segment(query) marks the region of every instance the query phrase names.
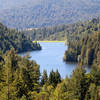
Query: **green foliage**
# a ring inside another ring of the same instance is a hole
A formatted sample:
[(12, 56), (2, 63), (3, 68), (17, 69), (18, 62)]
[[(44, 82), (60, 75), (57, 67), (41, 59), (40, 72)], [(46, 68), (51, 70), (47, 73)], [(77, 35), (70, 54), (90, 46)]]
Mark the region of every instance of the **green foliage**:
[(75, 51), (71, 48), (69, 49), (67, 50), (69, 51), (66, 51), (63, 59), (64, 61), (73, 62), (77, 62), (77, 52)]
[[(98, 63), (99, 65), (99, 61), (98, 60), (100, 57), (99, 53), (100, 49), (100, 31), (99, 33), (100, 29), (100, 19), (98, 18), (99, 19), (94, 19), (84, 24), (81, 24), (81, 26), (75, 28), (77, 29), (68, 35), (70, 36), (66, 36), (68, 37), (67, 41), (68, 39), (68, 50), (66, 50), (64, 57), (64, 61), (74, 62), (78, 62), (83, 64), (84, 65), (90, 65), (90, 66), (94, 64), (92, 63)], [(75, 27), (74, 25), (73, 30)]]
[(50, 73), (48, 80), (49, 85), (53, 85), (51, 86), (56, 87), (57, 84), (61, 82), (61, 77), (57, 69), (56, 73), (55, 71), (54, 73), (53, 69)]
[(90, 73), (86, 74), (88, 73), (85, 73), (85, 71), (82, 67), (78, 66), (73, 72), (70, 78), (68, 78), (64, 79), (60, 84), (59, 83), (53, 93), (53, 100), (99, 100), (100, 98), (100, 86), (99, 82), (100, 84), (99, 80), (100, 81), (99, 77), (100, 73), (99, 67), (98, 66), (96, 71), (94, 68), (97, 68), (95, 67), (93, 67)]
[(42, 86), (47, 82), (48, 78), (47, 71), (45, 70), (44, 69), (43, 74), (41, 80), (41, 84)]
[(73, 72), (72, 77), (71, 75), (72, 87), (73, 95), (74, 95), (76, 99), (83, 100), (84, 100), (86, 88), (88, 87), (85, 87), (85, 70), (81, 67), (80, 66), (76, 68)]
[(71, 79), (67, 78), (59, 84), (58, 83), (57, 87), (54, 92), (54, 100), (84, 100), (86, 89), (87, 88), (86, 85), (87, 87), (86, 83), (85, 74), (85, 70), (83, 68), (79, 67), (77, 67), (73, 72), (72, 76), (69, 78)]
[(14, 50), (15, 49), (11, 49), (11, 50), (1, 55), (3, 62), (1, 59), (0, 64), (0, 100), (99, 100), (100, 98), (100, 65), (96, 64), (94, 64), (89, 73), (86, 73), (85, 69), (80, 65), (75, 69), (70, 77), (66, 77), (66, 79), (62, 80), (58, 70), (55, 73), (52, 69), (48, 78), (47, 73), (45, 69), (44, 71), (40, 82), (40, 74), (39, 65), (34, 61), (29, 60), (30, 57), (27, 55), (23, 57), (18, 56)]
[(81, 37), (87, 36), (87, 34), (90, 34), (94, 32), (99, 30), (100, 26), (100, 20), (98, 17), (97, 19), (93, 19), (85, 22), (79, 22), (72, 24), (64, 24), (56, 26), (48, 27), (34, 29), (34, 28), (30, 30), (23, 30), (24, 33), (27, 37), (32, 39), (33, 40), (62, 40), (62, 41), (67, 39), (68, 42), (71, 42), (67, 44), (71, 44), (69, 45), (73, 46), (72, 44), (74, 41), (74, 44), (79, 42), (76, 41), (80, 40), (80, 36)]
[[(98, 60), (100, 57), (99, 52), (100, 52), (99, 48), (100, 50), (100, 32), (98, 32), (100, 31), (96, 32), (93, 34), (89, 36), (88, 36), (86, 40), (84, 40), (83, 45), (84, 45), (86, 46), (82, 49), (85, 49), (84, 52), (85, 50), (84, 55), (81, 53), (82, 61), (86, 61), (82, 63), (84, 64), (85, 62), (85, 64), (90, 65), (94, 64), (95, 63), (99, 64), (100, 61)], [(83, 52), (83, 51), (84, 50), (80, 51)]]
[(5, 53), (7, 51), (11, 49), (12, 48), (14, 48), (18, 53), (27, 51), (36, 50), (40, 50), (41, 48), (41, 46), (37, 43), (32, 43), (32, 41), (26, 37), (23, 33), (19, 32), (18, 31), (13, 29), (9, 29), (0, 23), (0, 50)]
[[(39, 65), (34, 61), (30, 61), (29, 58), (30, 58), (28, 54), (26, 56), (22, 57), (18, 56), (13, 48), (12, 49), (1, 56), (3, 60), (0, 61), (0, 93), (0, 99), (3, 100), (34, 100), (48, 100), (52, 97), (54, 89), (54, 86), (55, 88), (57, 84), (61, 82), (61, 77), (58, 71), (58, 69), (56, 72), (52, 72), (55, 74), (50, 75), (48, 80), (47, 72), (44, 70), (41, 82), (40, 79), (40, 74)], [(53, 75), (54, 79), (50, 81), (49, 78)]]
[(4, 61), (5, 63), (3, 65), (3, 69), (2, 80), (0, 80), (0, 99), (3, 100), (7, 99), (8, 100), (17, 100), (14, 98), (25, 99), (26, 97), (26, 100), (29, 98), (29, 94), (27, 93), (32, 92), (34, 91), (39, 92), (40, 88), (39, 87), (39, 82), (40, 76), (39, 65), (37, 65), (35, 61), (30, 61), (27, 57), (23, 57), (23, 58), (17, 55), (15, 51), (13, 50), (15, 49), (12, 49), (4, 55)]

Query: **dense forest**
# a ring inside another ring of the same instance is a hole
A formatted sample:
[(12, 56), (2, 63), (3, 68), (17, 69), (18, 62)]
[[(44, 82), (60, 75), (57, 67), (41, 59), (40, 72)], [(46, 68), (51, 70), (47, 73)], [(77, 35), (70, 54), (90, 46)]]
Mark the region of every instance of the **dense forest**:
[(82, 44), (83, 46), (81, 48), (80, 59), (81, 57), (80, 61), (81, 60), (80, 62), (83, 64), (87, 65), (91, 65), (95, 63), (98, 65), (100, 64), (100, 31), (99, 31), (97, 32), (96, 32), (93, 34), (82, 40)]
[(38, 28), (34, 29), (35, 28), (31, 29), (26, 30), (28, 29), (24, 30), (21, 31), (26, 35), (24, 36), (26, 36), (31, 39), (34, 40), (38, 41), (39, 40), (66, 40), (66, 28), (69, 28), (71, 26), (67, 25), (61, 25), (57, 26), (47, 27), (42, 28)]
[(76, 32), (74, 35), (74, 31), (70, 37), (69, 35), (68, 46), (69, 46), (67, 51), (65, 53), (64, 60), (67, 61), (72, 62), (76, 62), (78, 61), (85, 65), (90, 65), (90, 66), (94, 63), (99, 63), (98, 59), (100, 58), (100, 43), (99, 45), (100, 41), (100, 19), (93, 19), (93, 20), (89, 22), (87, 28), (85, 24), (84, 29), (83, 26), (78, 28), (77, 34)]
[(40, 50), (41, 48), (40, 44), (36, 42), (37, 43), (34, 43), (29, 39), (22, 33), (17, 31), (18, 30), (13, 29), (9, 29), (1, 23), (0, 24), (0, 50), (5, 53), (7, 50), (10, 50), (10, 48), (13, 48), (19, 53), (27, 51), (36, 50)]
[(92, 33), (96, 31), (96, 27), (97, 29), (99, 28), (100, 20), (99, 18), (94, 18), (94, 19), (87, 21), (79, 22), (72, 24), (64, 24), (56, 26), (49, 27), (39, 28), (34, 29), (33, 27), (33, 29), (23, 30), (23, 31), (27, 37), (32, 39), (33, 40), (66, 40), (67, 38), (68, 42), (70, 39), (71, 41), (73, 37), (74, 39), (80, 35), (84, 36), (85, 35), (89, 33)]
[(11, 50), (7, 52), (4, 54), (0, 53), (1, 58), (3, 58), (0, 61), (0, 100), (100, 100), (100, 64), (98, 65), (94, 64), (92, 67), (90, 72), (88, 73), (86, 73), (85, 69), (82, 68), (81, 65), (77, 65), (79, 66), (75, 69), (69, 79), (67, 76), (64, 80), (63, 80), (60, 75), (58, 71), (58, 69), (55, 73), (52, 69), (48, 77), (46, 70), (41, 74), (40, 72), (39, 65), (34, 61), (29, 60), (30, 56), (27, 54), (26, 56), (22, 57), (18, 56), (14, 50), (15, 49), (11, 49)]
[(76, 22), (83, 20), (87, 20), (96, 17), (100, 17), (100, 1), (98, 0), (8, 0), (0, 0), (0, 22), (1, 22), (11, 28), (25, 29), (26, 28), (36, 28), (45, 27), (49, 26), (56, 25), (56, 26), (60, 24), (68, 24)]

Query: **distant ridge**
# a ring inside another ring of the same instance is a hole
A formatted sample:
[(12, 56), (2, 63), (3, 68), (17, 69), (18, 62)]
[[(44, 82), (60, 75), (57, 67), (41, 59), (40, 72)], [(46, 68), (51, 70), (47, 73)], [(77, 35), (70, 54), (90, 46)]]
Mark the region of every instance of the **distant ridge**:
[(9, 3), (8, 0), (0, 0), (0, 21), (8, 27), (12, 28), (23, 29), (37, 28), (51, 26), (56, 26), (60, 24), (67, 24), (90, 19), (100, 16), (100, 1), (98, 0), (9, 0)]

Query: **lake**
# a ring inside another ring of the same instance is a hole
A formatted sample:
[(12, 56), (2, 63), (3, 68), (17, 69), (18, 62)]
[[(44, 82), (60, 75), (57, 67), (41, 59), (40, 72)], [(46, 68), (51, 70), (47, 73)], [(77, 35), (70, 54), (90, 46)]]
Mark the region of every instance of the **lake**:
[[(42, 50), (38, 51), (35, 51), (29, 52), (31, 57), (31, 60), (35, 60), (40, 66), (40, 72), (42, 73), (44, 69), (47, 70), (47, 74), (49, 75), (50, 71), (53, 69), (55, 72), (58, 68), (58, 70), (62, 78), (65, 78), (66, 76), (70, 76), (73, 70), (75, 69), (76, 65), (77, 64), (73, 64), (65, 63), (63, 60), (63, 58), (65, 50), (67, 50), (68, 46), (66, 46), (64, 42), (40, 42), (41, 47), (42, 45)], [(22, 53), (24, 54), (20, 54), (23, 56), (27, 53)]]

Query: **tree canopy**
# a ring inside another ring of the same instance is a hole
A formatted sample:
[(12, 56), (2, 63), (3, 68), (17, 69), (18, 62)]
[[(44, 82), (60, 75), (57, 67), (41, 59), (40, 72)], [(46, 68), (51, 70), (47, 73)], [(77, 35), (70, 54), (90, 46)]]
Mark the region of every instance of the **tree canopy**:
[(33, 43), (32, 40), (28, 39), (23, 33), (19, 32), (18, 31), (18, 30), (13, 29), (9, 29), (1, 23), (0, 24), (0, 50), (5, 53), (6, 51), (12, 49), (10, 48), (14, 48), (18, 53), (28, 51), (36, 50), (40, 50), (41, 48), (40, 44), (36, 42), (37, 43)]

